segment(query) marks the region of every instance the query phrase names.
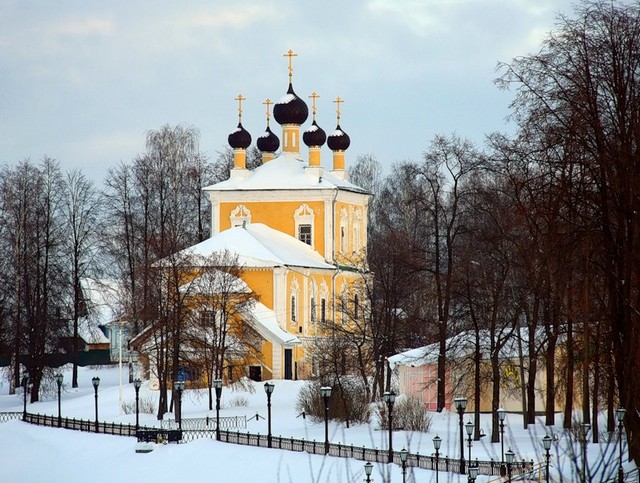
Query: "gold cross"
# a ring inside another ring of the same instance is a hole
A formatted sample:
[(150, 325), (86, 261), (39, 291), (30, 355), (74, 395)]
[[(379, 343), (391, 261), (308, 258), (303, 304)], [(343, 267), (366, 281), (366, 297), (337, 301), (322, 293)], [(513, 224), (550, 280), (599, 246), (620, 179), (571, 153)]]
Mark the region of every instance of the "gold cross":
[(288, 66), (290, 80), (291, 80), (293, 71), (292, 62), (292, 57), (298, 56), (298, 54), (294, 53), (290, 48), (289, 51), (282, 56), (289, 57), (289, 68)]
[(337, 118), (339, 124), (340, 116), (340, 104), (344, 102), (344, 100), (339, 97), (337, 97), (333, 102), (337, 104)]
[(317, 120), (316, 119), (316, 99), (320, 97), (321, 96), (317, 95), (315, 91), (309, 96), (307, 97), (312, 98), (312, 107), (313, 121)]
[(269, 126), (270, 114), (270, 105), (274, 103), (268, 98), (263, 102), (263, 105), (266, 105), (266, 114), (267, 126)]
[(238, 102), (238, 110), (239, 122), (241, 122), (242, 112), (242, 101), (247, 99), (240, 94), (233, 100), (237, 100)]

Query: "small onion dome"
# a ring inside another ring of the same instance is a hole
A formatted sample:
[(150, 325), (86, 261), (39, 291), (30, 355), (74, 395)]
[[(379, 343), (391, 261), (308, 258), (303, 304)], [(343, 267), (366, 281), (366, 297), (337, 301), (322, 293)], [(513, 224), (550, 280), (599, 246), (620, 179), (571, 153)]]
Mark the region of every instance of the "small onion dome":
[(262, 135), (258, 137), (257, 142), (256, 140), (257, 148), (262, 152), (273, 152), (277, 151), (280, 145), (279, 139), (271, 130), (267, 125), (266, 131)]
[(308, 108), (305, 102), (295, 94), (291, 82), (290, 84), (287, 93), (279, 102), (274, 105), (273, 110), (273, 115), (275, 119), (280, 125), (289, 124), (301, 125), (308, 119)]
[(328, 147), (333, 151), (341, 150), (343, 151), (347, 149), (350, 145), (350, 139), (348, 135), (341, 129), (339, 123), (336, 130), (331, 133), (328, 137), (327, 142)]
[(323, 146), (327, 138), (325, 131), (317, 125), (315, 119), (312, 124), (303, 134), (303, 140), (305, 144), (309, 147), (318, 147)]
[(236, 130), (230, 134), (229, 133), (228, 140), (229, 144), (232, 148), (237, 149), (241, 148), (244, 149), (248, 148), (251, 143), (251, 136), (249, 132), (244, 129), (241, 123), (239, 123)]

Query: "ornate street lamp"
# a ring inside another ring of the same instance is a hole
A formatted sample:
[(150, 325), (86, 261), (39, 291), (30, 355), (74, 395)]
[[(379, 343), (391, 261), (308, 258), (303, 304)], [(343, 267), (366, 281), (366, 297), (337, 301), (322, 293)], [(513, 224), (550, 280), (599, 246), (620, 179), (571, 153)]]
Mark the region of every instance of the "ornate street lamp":
[(271, 448), (272, 446), (271, 420), (271, 396), (273, 392), (275, 387), (273, 383), (265, 382), (264, 386), (265, 392), (267, 396), (268, 420), (268, 435), (267, 439), (268, 443), (268, 447)]
[(439, 475), (439, 468), (438, 470), (439, 462), (439, 448), (440, 450), (442, 440), (441, 439), (437, 434), (433, 439), (433, 443), (435, 451), (435, 456), (436, 478), (436, 483), (438, 483)]
[(408, 450), (407, 450), (403, 447), (401, 451), (400, 452), (400, 458), (402, 466), (402, 471), (403, 483), (406, 483), (406, 464), (408, 457)]
[(505, 476), (506, 472), (505, 462), (504, 443), (504, 426), (506, 415), (506, 410), (502, 408), (496, 409), (496, 412), (498, 417), (500, 429), (501, 454), (500, 476)]
[(215, 390), (216, 396), (216, 440), (220, 442), (220, 403), (222, 388), (223, 383), (221, 379), (215, 379), (213, 382), (213, 386)]
[(139, 428), (139, 392), (141, 385), (141, 380), (137, 377), (133, 382), (136, 398), (136, 426), (135, 424), (136, 434), (136, 436)]
[(475, 483), (477, 477), (479, 472), (479, 468), (476, 466), (471, 466), (471, 464), (469, 461), (468, 476), (468, 482), (471, 483)]
[(464, 452), (463, 417), (466, 407), (467, 403), (467, 399), (462, 397), (458, 397), (454, 399), (454, 404), (459, 416), (459, 423), (460, 445), (460, 474), (464, 474), (466, 471), (465, 465)]
[(616, 417), (618, 421), (618, 426), (619, 448), (619, 458), (618, 481), (619, 483), (623, 483), (624, 479), (624, 472), (622, 462), (623, 452), (622, 443), (624, 426), (623, 423), (626, 411), (627, 410), (621, 407), (616, 410)]
[(329, 454), (329, 448), (328, 427), (328, 409), (329, 411), (328, 402), (332, 392), (332, 387), (328, 386), (324, 386), (320, 388), (322, 398), (323, 398), (324, 402), (324, 409), (325, 431), (325, 454)]
[(383, 399), (387, 406), (388, 410), (388, 427), (389, 435), (388, 462), (391, 463), (393, 462), (393, 449), (392, 442), (393, 420), (393, 408), (395, 401), (396, 396), (395, 392), (391, 391), (392, 392), (383, 392)]
[(29, 382), (29, 378), (25, 375), (22, 379), (23, 395), (23, 421), (27, 420), (26, 419), (26, 414), (27, 397), (28, 387), (30, 386)]
[(468, 438), (467, 437), (468, 449), (468, 464), (471, 465), (471, 460), (472, 440), (472, 436), (474, 429), (474, 423), (470, 420), (465, 424), (465, 428)]
[(181, 432), (182, 426), (181, 427), (182, 420), (182, 395), (185, 385), (184, 381), (177, 381), (173, 383), (178, 395), (178, 401), (177, 408), (178, 424), (178, 428)]
[(371, 479), (370, 477), (372, 472), (373, 466), (370, 462), (368, 462), (364, 465), (366, 477), (366, 483), (371, 483)]
[(505, 454), (507, 467), (508, 482), (511, 483), (512, 481), (512, 463), (514, 462), (515, 454), (510, 448)]
[(542, 439), (543, 446), (545, 451), (546, 465), (546, 469), (545, 473), (546, 477), (546, 483), (549, 483), (549, 479), (550, 457), (550, 451), (552, 443), (552, 439), (549, 435), (545, 435)]
[(100, 382), (100, 378), (98, 377), (93, 377), (92, 380), (92, 384), (94, 388), (95, 406), (95, 431), (97, 434), (98, 430), (98, 389)]
[(58, 427), (61, 427), (61, 389), (63, 381), (63, 374), (59, 373), (58, 373), (55, 377), (57, 385), (58, 407)]

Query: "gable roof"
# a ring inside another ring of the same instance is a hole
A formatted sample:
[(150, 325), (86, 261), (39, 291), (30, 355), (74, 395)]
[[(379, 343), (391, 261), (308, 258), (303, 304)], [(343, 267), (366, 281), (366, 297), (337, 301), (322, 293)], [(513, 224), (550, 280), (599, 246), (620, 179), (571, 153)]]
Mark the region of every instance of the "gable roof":
[(239, 227), (235, 227), (221, 232), (202, 242), (181, 251), (177, 255), (191, 257), (195, 262), (200, 264), (214, 253), (221, 253), (225, 251), (238, 256), (239, 265), (245, 267), (266, 267), (289, 266), (323, 269), (334, 269), (334, 266), (326, 262), (320, 254), (308, 245), (291, 236), (259, 223)]
[(322, 169), (309, 169), (299, 153), (284, 152), (272, 160), (246, 172), (244, 176), (231, 178), (213, 185), (205, 187), (204, 191), (233, 191), (256, 190), (317, 190), (340, 189), (364, 194), (368, 194), (366, 190), (336, 176), (329, 171)]

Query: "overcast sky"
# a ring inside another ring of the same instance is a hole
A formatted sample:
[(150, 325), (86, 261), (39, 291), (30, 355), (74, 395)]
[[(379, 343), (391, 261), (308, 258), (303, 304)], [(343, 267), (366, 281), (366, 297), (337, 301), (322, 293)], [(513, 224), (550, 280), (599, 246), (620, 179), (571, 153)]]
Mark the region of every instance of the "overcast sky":
[[(255, 140), (265, 129), (264, 99), (278, 100), (287, 92), (288, 60), (282, 55), (290, 49), (299, 54), (293, 61), (293, 82), (296, 93), (305, 99), (314, 91), (319, 93), (317, 123), (329, 133), (336, 126), (335, 97), (343, 98), (341, 126), (353, 140), (345, 158), (349, 164), (360, 154), (373, 153), (384, 166), (407, 159), (419, 160), (434, 135), (456, 133), (481, 145), (487, 132), (513, 130), (505, 120), (513, 93), (500, 91), (494, 84), (497, 62), (537, 51), (545, 34), (553, 28), (557, 12), (571, 13), (573, 1), (565, 0), (370, 0), (366, 1), (298, 0), (171, 1), (133, 2), (129, 0), (93, 2), (82, 0), (60, 2), (5, 0), (0, 3), (0, 164), (13, 164), (28, 157), (37, 162), (46, 154), (58, 160), (64, 169), (81, 168), (87, 175), (101, 182), (109, 168), (144, 151), (145, 132), (169, 124), (193, 125), (201, 131), (200, 150), (213, 157), (227, 145), (227, 137), (237, 123), (237, 94), (245, 96), (243, 124)], [(322, 163), (329, 167), (331, 154), (325, 146)], [(272, 121), (272, 129), (281, 138), (281, 127)]]

